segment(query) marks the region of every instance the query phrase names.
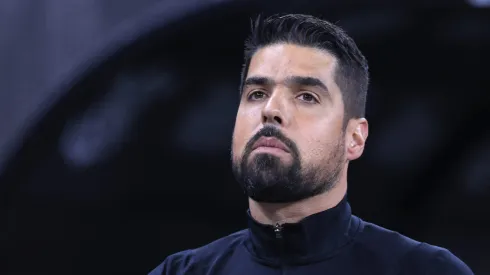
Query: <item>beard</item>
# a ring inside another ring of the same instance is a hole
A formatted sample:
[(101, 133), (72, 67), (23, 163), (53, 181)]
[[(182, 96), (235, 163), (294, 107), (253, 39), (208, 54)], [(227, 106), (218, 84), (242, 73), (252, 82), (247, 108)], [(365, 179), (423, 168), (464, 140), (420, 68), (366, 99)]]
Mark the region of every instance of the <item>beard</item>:
[[(343, 166), (344, 160), (344, 148), (343, 143), (340, 139), (332, 146), (327, 167), (324, 164), (315, 166), (311, 165), (307, 166), (301, 161), (301, 157), (298, 149), (294, 142), (287, 138), (275, 127), (269, 126), (265, 126), (250, 139), (246, 146), (241, 158), (237, 158), (233, 157), (234, 153), (232, 151), (232, 170), (235, 178), (246, 195), (250, 198), (258, 202), (279, 203), (286, 203), (295, 202), (327, 192), (334, 187), (340, 176)], [(292, 162), (288, 164), (284, 163), (278, 156), (266, 153), (258, 153), (252, 156), (253, 146), (257, 140), (263, 136), (276, 138), (285, 144), (289, 149), (292, 158)]]

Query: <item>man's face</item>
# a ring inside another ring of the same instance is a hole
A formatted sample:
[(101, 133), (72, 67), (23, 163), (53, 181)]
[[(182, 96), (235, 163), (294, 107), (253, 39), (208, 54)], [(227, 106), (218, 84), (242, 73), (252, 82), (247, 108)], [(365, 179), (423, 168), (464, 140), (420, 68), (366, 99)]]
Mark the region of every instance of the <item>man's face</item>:
[(337, 61), (333, 55), (318, 49), (288, 44), (275, 44), (259, 49), (252, 57), (245, 82), (237, 115), (232, 144), (232, 161), (234, 175), (248, 196), (254, 200), (262, 202), (293, 202), (325, 192), (332, 188), (338, 179), (346, 161), (344, 152), (345, 142), (343, 127), (344, 107), (341, 93), (334, 80)]

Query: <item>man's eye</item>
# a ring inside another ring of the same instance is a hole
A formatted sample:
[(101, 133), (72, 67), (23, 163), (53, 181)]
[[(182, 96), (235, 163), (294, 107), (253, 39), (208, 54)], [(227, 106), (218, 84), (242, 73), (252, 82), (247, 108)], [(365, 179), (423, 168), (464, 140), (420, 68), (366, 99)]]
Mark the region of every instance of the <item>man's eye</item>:
[(248, 98), (250, 100), (258, 100), (263, 99), (266, 95), (264, 92), (260, 91), (254, 91), (256, 92), (251, 93)]
[(305, 94), (301, 94), (299, 97), (301, 100), (309, 103), (316, 103), (318, 102), (314, 96), (308, 93), (303, 93)]

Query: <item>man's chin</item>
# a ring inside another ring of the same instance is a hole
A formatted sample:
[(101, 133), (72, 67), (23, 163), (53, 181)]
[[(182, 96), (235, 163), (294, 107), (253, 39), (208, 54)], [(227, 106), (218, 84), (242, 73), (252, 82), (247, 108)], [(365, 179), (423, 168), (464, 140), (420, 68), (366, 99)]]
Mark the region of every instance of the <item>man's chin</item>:
[(292, 160), (289, 154), (287, 155), (279, 155), (261, 152), (262, 153), (251, 154), (249, 158), (248, 165), (258, 172), (261, 170), (265, 172), (282, 171), (286, 170), (290, 168), (292, 164)]
[(304, 197), (291, 191), (291, 190), (271, 188), (272, 189), (265, 189), (254, 193), (252, 192), (247, 195), (252, 200), (259, 203), (292, 203), (304, 199)]

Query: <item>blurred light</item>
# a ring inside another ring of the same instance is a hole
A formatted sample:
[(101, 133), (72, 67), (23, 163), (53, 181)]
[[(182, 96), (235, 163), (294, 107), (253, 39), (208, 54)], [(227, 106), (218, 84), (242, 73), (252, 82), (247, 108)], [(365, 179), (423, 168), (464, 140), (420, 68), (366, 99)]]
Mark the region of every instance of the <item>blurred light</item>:
[(469, 4), (475, 7), (482, 8), (490, 7), (490, 0), (468, 0)]
[(136, 119), (149, 103), (162, 96), (167, 96), (177, 89), (169, 84), (173, 79), (171, 74), (156, 70), (133, 73), (125, 73), (116, 77), (112, 90), (100, 101), (94, 103), (82, 116), (72, 120), (61, 136), (60, 145), (60, 151), (66, 162), (74, 166), (85, 167), (94, 165), (111, 156), (128, 137), (131, 133), (131, 129)]
[(236, 83), (231, 84), (222, 79), (223, 83), (218, 83), (209, 86), (206, 99), (202, 102), (188, 110), (179, 125), (175, 139), (175, 147), (188, 152), (204, 154), (220, 154), (230, 149), (231, 144), (232, 132), (238, 104), (238, 92), (236, 92)]

